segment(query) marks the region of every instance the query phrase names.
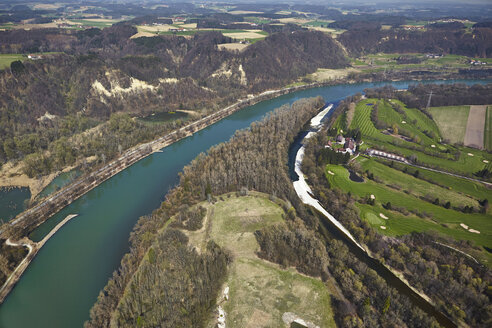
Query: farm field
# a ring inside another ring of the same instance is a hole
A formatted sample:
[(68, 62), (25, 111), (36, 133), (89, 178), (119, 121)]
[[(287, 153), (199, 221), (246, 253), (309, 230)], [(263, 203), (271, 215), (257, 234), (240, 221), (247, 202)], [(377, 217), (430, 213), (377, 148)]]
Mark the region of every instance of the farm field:
[(487, 109), (485, 124), (484, 139), (484, 145), (485, 149), (490, 150), (488, 151), (492, 150), (492, 106), (488, 106)]
[(487, 105), (471, 105), (468, 118), (464, 140), (464, 145), (467, 146), (482, 149), (484, 148), (484, 139), (485, 125), (487, 110)]
[[(27, 54), (0, 54), (0, 70), (1, 70), (11, 66), (9, 65), (14, 61), (19, 60), (23, 61), (28, 60)], [(51, 55), (60, 54), (57, 52), (48, 52), (44, 53), (31, 53), (34, 55)]]
[[(396, 68), (435, 68), (439, 67), (456, 68), (461, 68), (470, 67), (470, 60), (475, 59), (486, 63), (486, 67), (492, 66), (492, 61), (490, 58), (486, 59), (474, 58), (457, 55), (445, 55), (439, 58), (427, 58), (425, 54), (411, 53), (400, 54), (398, 53), (379, 53), (377, 54), (370, 54), (366, 56), (355, 59), (354, 58), (353, 65), (363, 66), (367, 66), (391, 69)], [(416, 63), (399, 63), (397, 59), (401, 57), (413, 58)]]
[(229, 50), (233, 51), (236, 50), (241, 51), (245, 49), (248, 45), (247, 44), (239, 43), (228, 43), (224, 44), (218, 44), (218, 48), (221, 50)]
[(195, 232), (186, 232), (190, 239), (189, 243), (200, 248), (205, 247), (207, 240), (213, 240), (220, 246), (230, 250), (233, 254), (234, 260), (230, 267), (229, 273), (226, 284), (230, 289), (230, 299), (221, 304), (226, 313), (226, 325), (231, 326), (246, 327), (254, 323), (262, 326), (277, 327), (283, 326), (282, 316), (283, 312), (293, 312), (305, 320), (310, 321), (321, 327), (335, 327), (330, 301), (330, 295), (328, 290), (321, 280), (302, 275), (293, 269), (281, 269), (278, 265), (258, 258), (255, 252), (260, 248), (253, 234), (256, 230), (268, 225), (284, 224), (282, 216), (283, 212), (280, 206), (272, 202), (264, 194), (254, 193), (249, 196), (237, 197), (232, 194), (225, 195), (215, 204), (202, 203), (201, 205), (207, 208), (208, 213), (202, 229)]
[(469, 114), (470, 106), (448, 106), (444, 107), (433, 107), (429, 108), (429, 110), (437, 124), (442, 134), (443, 138), (448, 140), (452, 143), (463, 143), (466, 131), (466, 128)]
[[(374, 99), (365, 99), (356, 104), (355, 115), (349, 128), (353, 130), (359, 129), (363, 135), (364, 143), (360, 149), (372, 147), (378, 149), (399, 154), (408, 158), (413, 155), (419, 164), (459, 174), (472, 176), (476, 172), (485, 168), (492, 162), (492, 154), (472, 148), (441, 143), (440, 138), (442, 132), (436, 127), (440, 126), (417, 109), (408, 109), (401, 102), (394, 100), (390, 101)], [(383, 122), (391, 128), (395, 125), (401, 134), (406, 134), (405, 138), (399, 135), (392, 135), (388, 130), (384, 133), (376, 128), (371, 120), (371, 115), (374, 105), (378, 105), (378, 120)], [(340, 116), (335, 122), (334, 127), (341, 129), (344, 125), (345, 119)], [(392, 107), (400, 104), (404, 115), (397, 112)], [(466, 126), (466, 119), (463, 125), (463, 137)]]
[(14, 61), (19, 60), (23, 60), (27, 58), (20, 54), (0, 54), (0, 70), (2, 70), (8, 67), (10, 67), (10, 64)]
[[(367, 169), (377, 177), (378, 182), (365, 178), (365, 182), (359, 183), (349, 180), (349, 172), (345, 167), (336, 165), (327, 165), (325, 173), (330, 171), (334, 174), (325, 174), (332, 188), (338, 188), (345, 192), (349, 192), (360, 199), (366, 199), (374, 195), (376, 201), (373, 206), (361, 203), (356, 203), (361, 211), (361, 218), (365, 219), (382, 234), (396, 236), (407, 234), (413, 231), (425, 231), (434, 230), (442, 234), (451, 236), (459, 240), (468, 240), (485, 247), (492, 248), (492, 218), (490, 214), (470, 213), (465, 214), (455, 208), (468, 204), (475, 204), (476, 209), (479, 202), (457, 190), (450, 190), (413, 177), (379, 163), (373, 159), (361, 158), (359, 162), (363, 169)], [(433, 202), (424, 200), (426, 197), (434, 199), (439, 197), (439, 205), (433, 204)], [(474, 233), (464, 229), (460, 223), (481, 232)], [(483, 256), (492, 264), (492, 255), (484, 251)], [(480, 198), (492, 198), (492, 191), (488, 190)], [(450, 208), (446, 209), (443, 204), (448, 201), (452, 202)], [(386, 205), (390, 202), (391, 206)]]

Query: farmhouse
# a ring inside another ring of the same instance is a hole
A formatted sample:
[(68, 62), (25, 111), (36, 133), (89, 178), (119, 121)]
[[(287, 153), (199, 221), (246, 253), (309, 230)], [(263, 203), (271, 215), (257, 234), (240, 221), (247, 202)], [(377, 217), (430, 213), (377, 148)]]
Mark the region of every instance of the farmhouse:
[(28, 57), (28, 59), (34, 60), (38, 60), (43, 58), (42, 57), (41, 55), (29, 54)]
[(351, 138), (345, 138), (344, 148), (345, 148), (347, 152), (349, 150), (354, 151), (355, 147), (355, 143), (353, 139)]

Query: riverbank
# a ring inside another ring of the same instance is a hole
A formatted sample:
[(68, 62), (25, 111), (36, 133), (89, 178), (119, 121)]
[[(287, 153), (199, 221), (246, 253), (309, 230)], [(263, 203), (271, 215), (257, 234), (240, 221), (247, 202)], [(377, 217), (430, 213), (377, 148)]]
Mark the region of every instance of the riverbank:
[(4, 300), (15, 285), (36, 255), (39, 251), (45, 244), (62, 226), (73, 218), (77, 216), (77, 214), (68, 215), (68, 216), (51, 230), (49, 234), (44, 237), (40, 242), (35, 242), (26, 237), (21, 239), (16, 243), (12, 242), (8, 238), (5, 243), (10, 246), (27, 247), (29, 251), (27, 255), (15, 269), (12, 273), (7, 279), (0, 289), (0, 304), (2, 304)]
[[(20, 229), (19, 234), (31, 231), (62, 209), (103, 182), (144, 158), (155, 152), (159, 152), (162, 148), (166, 147), (203, 129), (219, 121), (242, 108), (253, 105), (259, 102), (293, 92), (315, 87), (316, 85), (301, 86), (267, 91), (256, 96), (241, 100), (217, 112), (198, 120), (155, 140), (135, 147), (127, 151), (117, 159), (111, 162), (98, 170), (75, 181), (32, 208), (22, 213), (9, 223), (15, 228)], [(27, 242), (34, 244), (33, 250), (10, 277), (7, 286), (0, 291), (0, 305), (19, 279), (39, 250), (50, 237), (73, 217), (68, 217), (62, 221), (39, 243), (34, 243), (26, 237)], [(1, 231), (2, 235), (6, 231)]]

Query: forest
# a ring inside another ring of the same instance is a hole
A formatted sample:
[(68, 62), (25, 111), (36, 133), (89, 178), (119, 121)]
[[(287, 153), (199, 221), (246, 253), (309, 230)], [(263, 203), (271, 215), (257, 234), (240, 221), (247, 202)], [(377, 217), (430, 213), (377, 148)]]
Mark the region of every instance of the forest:
[[(188, 226), (189, 222), (199, 220), (200, 214), (185, 214), (197, 202), (208, 200), (213, 202), (214, 198), (226, 192), (235, 191), (239, 194), (252, 190), (268, 193), (272, 197), (284, 200), (288, 229), (272, 228), (256, 231), (256, 237), (261, 247), (259, 256), (287, 267), (295, 266), (299, 271), (326, 281), (334, 279), (342, 290), (343, 298), (333, 300), (336, 305), (336, 317), (341, 327), (357, 327), (382, 325), (397, 326), (437, 327), (437, 323), (409, 301), (406, 296), (401, 296), (371, 269), (350, 254), (347, 246), (322, 231), (318, 216), (300, 203), (291, 183), (286, 165), (289, 146), (296, 136), (323, 105), (321, 98), (299, 100), (291, 106), (284, 106), (258, 123), (253, 123), (248, 130), (239, 131), (229, 142), (217, 145), (198, 157), (184, 169), (178, 186), (169, 192), (161, 207), (148, 216), (140, 218), (130, 237), (130, 252), (124, 256), (120, 266), (99, 296), (97, 302), (91, 310), (91, 318), (85, 327), (108, 327), (115, 309), (120, 319), (123, 308), (127, 322), (135, 322), (137, 315), (152, 308), (151, 313), (156, 313), (155, 307), (143, 306), (153, 298), (153, 292), (149, 295), (141, 289), (129, 284), (132, 279), (138, 279), (140, 285), (149, 286), (147, 279), (163, 278), (157, 281), (161, 286), (170, 274), (163, 270), (158, 274), (150, 269), (148, 277), (132, 276), (142, 259), (154, 249), (157, 233), (171, 217), (178, 217), (178, 226)], [(175, 300), (182, 295), (180, 289), (171, 291), (163, 286), (167, 294), (163, 302), (172, 308)], [(202, 300), (189, 300), (195, 304), (205, 304), (209, 294), (201, 292), (193, 297), (199, 296)], [(120, 303), (123, 294), (133, 300), (130, 305)], [(178, 255), (184, 262), (188, 254)], [(347, 211), (344, 215), (355, 215)], [(190, 276), (186, 273), (183, 280)], [(201, 225), (191, 224), (195, 228)]]
[[(10, 160), (24, 160), (25, 172), (30, 176), (42, 175), (72, 164), (84, 158), (96, 155), (99, 161), (110, 160), (120, 146), (124, 149), (179, 127), (180, 122), (149, 127), (138, 122), (128, 122), (131, 126), (120, 134), (111, 131), (112, 120), (129, 120), (133, 117), (184, 109), (194, 111), (203, 116), (230, 104), (246, 94), (282, 86), (320, 67), (344, 67), (348, 63), (338, 45), (329, 37), (320, 32), (299, 31), (295, 33), (279, 32), (250, 46), (242, 54), (217, 50), (217, 44), (233, 41), (217, 32), (200, 33), (189, 39), (169, 35), (148, 38), (128, 39), (137, 29), (126, 22), (102, 30), (94, 29), (80, 31), (30, 30), (0, 31), (0, 42), (3, 52), (49, 51), (64, 52), (48, 55), (41, 61), (12, 63), (11, 68), (0, 73), (0, 164)], [(131, 116), (118, 115), (125, 112)]]

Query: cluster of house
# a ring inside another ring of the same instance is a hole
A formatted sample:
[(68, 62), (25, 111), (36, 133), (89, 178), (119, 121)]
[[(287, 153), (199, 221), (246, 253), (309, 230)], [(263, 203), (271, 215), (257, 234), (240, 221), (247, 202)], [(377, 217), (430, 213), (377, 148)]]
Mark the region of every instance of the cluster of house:
[(469, 64), (474, 65), (484, 65), (488, 64), (485, 62), (481, 62), (483, 61), (471, 59), (469, 63)]
[[(339, 134), (341, 135), (337, 135), (335, 139), (335, 143), (338, 144), (343, 145), (343, 148), (338, 148), (334, 149), (335, 151), (343, 153), (347, 153), (347, 152), (351, 155), (353, 155), (356, 149), (356, 143), (354, 139), (352, 138), (345, 138), (343, 135)], [(333, 143), (332, 141), (328, 141), (327, 146), (326, 144), (325, 148), (333, 148)]]

